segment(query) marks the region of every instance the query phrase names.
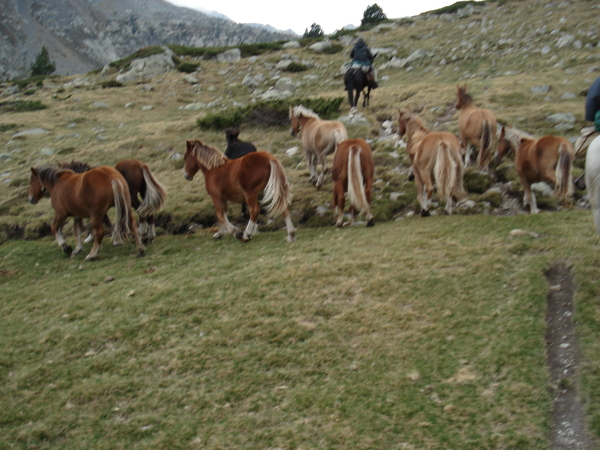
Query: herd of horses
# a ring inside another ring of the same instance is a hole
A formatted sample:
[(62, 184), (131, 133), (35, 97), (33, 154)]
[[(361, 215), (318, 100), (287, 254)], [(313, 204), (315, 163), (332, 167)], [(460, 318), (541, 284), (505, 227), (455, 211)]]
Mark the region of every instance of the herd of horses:
[[(498, 162), (510, 151), (514, 152), (514, 165), (524, 189), (524, 205), (529, 206), (531, 214), (539, 212), (531, 184), (541, 181), (554, 183), (556, 195), (569, 207), (573, 193), (572, 166), (575, 155), (573, 144), (561, 136), (547, 136), (537, 139), (517, 129), (499, 125), (492, 111), (475, 106), (464, 84), (456, 89), (456, 107), (461, 113), (458, 121), (459, 137), (450, 132), (428, 130), (421, 119), (408, 108), (398, 110), (398, 134), (407, 139), (407, 146), (422, 216), (429, 216), (434, 190), (445, 204), (445, 211), (450, 215), (454, 203), (468, 196), (463, 185), (464, 168), (474, 163), (479, 170), (489, 172), (494, 152)], [(81, 238), (83, 218), (89, 218), (94, 246), (85, 259), (96, 260), (105, 231), (104, 225), (111, 226), (106, 212), (114, 206), (117, 220), (112, 228), (113, 243), (122, 244), (133, 234), (139, 256), (145, 256), (144, 244), (152, 241), (156, 235), (153, 216), (163, 208), (167, 197), (166, 190), (142, 161), (131, 159), (120, 162), (114, 167), (106, 166), (94, 167), (75, 161), (54, 167), (31, 168), (29, 198), (32, 203), (37, 203), (46, 191), (50, 194), (54, 215), (51, 228), (58, 244), (67, 255), (77, 255), (83, 248)], [(258, 218), (263, 204), (267, 215), (283, 217), (287, 231), (287, 242), (294, 241), (296, 230), (290, 217), (291, 190), (284, 167), (278, 159), (268, 152), (258, 151), (251, 143), (239, 141), (239, 128), (230, 128), (225, 131), (228, 146), (225, 154), (199, 139), (188, 140), (186, 144), (184, 176), (191, 181), (200, 170), (203, 174), (207, 193), (211, 197), (220, 226), (213, 238), (219, 239), (228, 234), (233, 234), (244, 242), (251, 240), (258, 230)], [(340, 121), (320, 119), (315, 112), (300, 105), (289, 109), (290, 132), (294, 137), (301, 133), (301, 141), (312, 183), (318, 188), (324, 185), (328, 173), (327, 156), (334, 153), (331, 171), (335, 225), (343, 227), (346, 195), (350, 204), (350, 224), (361, 213), (365, 213), (367, 226), (375, 225), (371, 207), (374, 167), (373, 152), (369, 144), (362, 138), (349, 139), (345, 125)], [(600, 234), (600, 136), (588, 146), (586, 162), (586, 184), (588, 188), (596, 226)], [(249, 214), (248, 224), (242, 232), (227, 219), (227, 203), (246, 203)], [(62, 231), (65, 220), (74, 216), (77, 242), (75, 250), (66, 244)], [(137, 230), (131, 208), (137, 209), (140, 224)], [(478, 147), (476, 161), (472, 157), (472, 147)]]

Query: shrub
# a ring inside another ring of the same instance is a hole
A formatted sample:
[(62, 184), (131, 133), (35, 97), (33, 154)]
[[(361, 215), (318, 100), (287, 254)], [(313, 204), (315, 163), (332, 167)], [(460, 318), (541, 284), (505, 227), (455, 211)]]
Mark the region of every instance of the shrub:
[(323, 54), (335, 54), (340, 52), (343, 51), (344, 47), (340, 44), (332, 44), (331, 46), (327, 47), (325, 47), (322, 51)]
[(111, 88), (122, 87), (123, 85), (124, 84), (116, 80), (108, 80), (103, 82), (102, 82), (101, 86), (103, 87), (101, 88)]
[(282, 70), (289, 72), (297, 73), (298, 72), (306, 71), (308, 68), (307, 66), (301, 63), (293, 62), (292, 62), (284, 69)]
[(56, 71), (56, 67), (53, 61), (51, 61), (48, 51), (44, 45), (40, 52), (36, 57), (35, 61), (31, 67), (31, 76), (45, 75), (49, 75)]
[(177, 70), (181, 72), (187, 73), (191, 73), (196, 71), (198, 69), (199, 65), (198, 63), (184, 62), (177, 66)]
[(197, 125), (202, 129), (211, 129), (220, 130), (232, 126), (238, 126), (244, 123), (257, 126), (287, 126), (289, 123), (289, 107), (301, 104), (317, 113), (322, 119), (329, 119), (333, 117), (337, 114), (344, 99), (343, 97), (338, 97), (334, 99), (326, 99), (322, 98), (310, 99), (277, 100), (271, 101), (259, 102), (233, 110), (229, 110), (216, 113), (209, 114), (197, 120)]
[(0, 103), (0, 111), (7, 112), (23, 112), (34, 111), (44, 109), (48, 107), (39, 101), (24, 101), (18, 100), (16, 101), (12, 101)]

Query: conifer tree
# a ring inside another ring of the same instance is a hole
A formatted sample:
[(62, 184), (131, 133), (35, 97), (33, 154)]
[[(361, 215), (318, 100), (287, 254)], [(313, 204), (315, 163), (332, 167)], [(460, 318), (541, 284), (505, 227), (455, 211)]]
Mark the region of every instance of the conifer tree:
[(51, 60), (48, 51), (44, 45), (40, 52), (36, 57), (35, 61), (31, 67), (31, 76), (44, 75), (49, 75), (55, 72), (56, 68), (55, 64)]

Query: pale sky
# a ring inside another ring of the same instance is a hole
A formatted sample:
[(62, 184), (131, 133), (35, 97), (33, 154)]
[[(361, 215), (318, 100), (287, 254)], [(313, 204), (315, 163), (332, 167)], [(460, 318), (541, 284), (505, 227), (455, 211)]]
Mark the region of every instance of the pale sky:
[(218, 1), (198, 0), (166, 0), (173, 4), (199, 10), (216, 11), (227, 16), (234, 21), (240, 23), (258, 23), (272, 26), (280, 30), (286, 30), (290, 29), (300, 35), (314, 23), (319, 24), (327, 35), (350, 24), (358, 26), (367, 7), (375, 3), (380, 6), (388, 18), (394, 19), (418, 15), (423, 12), (434, 10), (454, 3), (458, 0), (343, 0), (339, 1), (323, 0), (222, 0)]

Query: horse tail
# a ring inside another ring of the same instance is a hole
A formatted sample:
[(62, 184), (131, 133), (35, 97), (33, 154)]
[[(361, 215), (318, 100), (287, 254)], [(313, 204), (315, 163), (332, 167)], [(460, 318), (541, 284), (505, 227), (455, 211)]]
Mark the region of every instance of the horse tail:
[(488, 119), (484, 119), (482, 125), (482, 133), (480, 139), (480, 145), (479, 168), (481, 169), (486, 168), (492, 155), (491, 149), (492, 145), (492, 136), (491, 125)]
[(348, 161), (348, 197), (350, 204), (356, 208), (360, 212), (368, 209), (369, 205), (366, 196), (364, 185), (364, 181), (361, 164), (361, 155), (362, 149), (354, 144), (349, 150)]
[(342, 127), (337, 128), (334, 130), (334, 134), (335, 150), (338, 148), (339, 144), (348, 139), (348, 136), (346, 128), (342, 126)]
[(560, 144), (558, 151), (558, 160), (556, 168), (556, 180), (555, 189), (559, 198), (565, 199), (573, 194), (572, 171), (572, 155), (568, 150), (566, 145), (564, 142)]
[(149, 167), (145, 164), (140, 166), (146, 186), (144, 197), (137, 210), (140, 217), (147, 217), (159, 211), (164, 205), (167, 198), (166, 188), (155, 178)]
[(131, 202), (128, 187), (123, 178), (116, 178), (111, 181), (114, 199), (114, 204), (116, 212), (116, 220), (114, 225), (112, 234), (115, 244), (122, 244), (127, 241), (131, 231), (130, 226)]
[(434, 176), (435, 182), (440, 198), (447, 198), (451, 196), (453, 192), (453, 189), (457, 181), (457, 163), (451, 156), (449, 143), (445, 140), (440, 140), (437, 147), (437, 151), (436, 160), (434, 168)]
[(274, 158), (270, 162), (271, 172), (266, 186), (264, 190), (264, 196), (261, 204), (265, 205), (267, 215), (271, 216), (280, 215), (287, 211), (289, 205), (292, 197), (291, 190), (284, 168), (278, 160)]

